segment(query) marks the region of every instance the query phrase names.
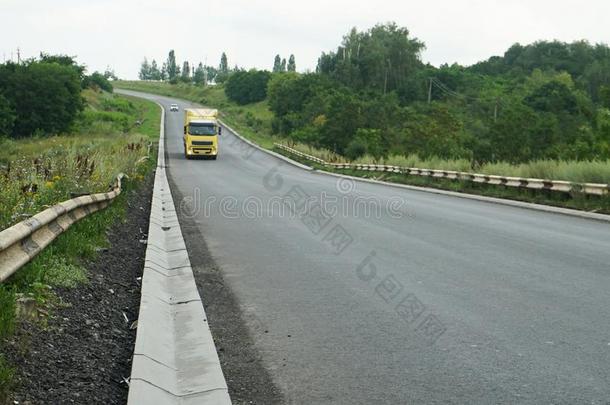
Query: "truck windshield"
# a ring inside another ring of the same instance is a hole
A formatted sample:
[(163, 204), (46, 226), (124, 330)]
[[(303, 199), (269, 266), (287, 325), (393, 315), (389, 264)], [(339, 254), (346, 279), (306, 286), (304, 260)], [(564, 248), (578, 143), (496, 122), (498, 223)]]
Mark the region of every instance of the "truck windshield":
[(216, 127), (214, 124), (202, 123), (190, 123), (189, 126), (189, 134), (194, 135), (216, 135)]

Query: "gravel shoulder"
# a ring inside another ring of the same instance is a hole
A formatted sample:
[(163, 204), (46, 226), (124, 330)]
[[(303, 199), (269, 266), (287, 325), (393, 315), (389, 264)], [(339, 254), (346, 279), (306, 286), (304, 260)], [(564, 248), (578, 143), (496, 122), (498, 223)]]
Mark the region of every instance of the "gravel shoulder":
[(110, 248), (100, 253), (95, 262), (85, 263), (90, 281), (73, 289), (54, 289), (60, 304), (54, 306), (45, 322), (20, 321), (15, 334), (8, 343), (7, 356), (9, 361), (16, 366), (16, 386), (10, 403), (17, 404), (124, 404), (127, 400), (131, 361), (136, 334), (134, 322), (138, 316), (140, 300), (140, 283), (138, 279), (142, 275), (146, 245), (140, 241), (147, 236), (154, 173), (150, 173), (139, 189), (130, 192), (125, 222), (117, 222), (108, 232)]

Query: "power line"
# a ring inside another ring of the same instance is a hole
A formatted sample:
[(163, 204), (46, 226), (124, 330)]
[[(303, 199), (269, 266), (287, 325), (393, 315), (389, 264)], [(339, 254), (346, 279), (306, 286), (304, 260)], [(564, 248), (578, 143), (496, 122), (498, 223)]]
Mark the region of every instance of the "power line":
[[(445, 94), (461, 99), (467, 102), (469, 100), (478, 102), (485, 103), (489, 102), (489, 100), (484, 100), (478, 97), (474, 97), (459, 93), (451, 89), (446, 85), (436, 78), (430, 76), (429, 80), (430, 80), (428, 95), (428, 104), (430, 104), (432, 100), (432, 86), (435, 85), (439, 90)], [(493, 118), (495, 123), (498, 119), (499, 111), (499, 107), (504, 105), (502, 101), (498, 96), (494, 101), (493, 110)]]

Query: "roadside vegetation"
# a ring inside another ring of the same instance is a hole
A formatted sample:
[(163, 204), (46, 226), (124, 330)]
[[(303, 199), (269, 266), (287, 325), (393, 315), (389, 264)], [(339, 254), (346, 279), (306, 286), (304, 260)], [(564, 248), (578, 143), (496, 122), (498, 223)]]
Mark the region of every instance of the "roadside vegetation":
[[(201, 65), (199, 77), (190, 77), (187, 69), (177, 76), (162, 68), (156, 77), (140, 76), (147, 81), (118, 83), (133, 89), (180, 97), (222, 109), (225, 120), (247, 137), (267, 148), (272, 148), (274, 142), (286, 143), (306, 153), (331, 161), (349, 161), (544, 179), (599, 183), (610, 183), (610, 46), (585, 42), (540, 41), (529, 45), (515, 44), (501, 56), (494, 56), (473, 66), (443, 65), (438, 68), (421, 62), (420, 54), (426, 45), (404, 28), (391, 23), (378, 25), (366, 31), (350, 30), (336, 49), (320, 55), (315, 73), (296, 73), (294, 56), (289, 69), (279, 55), (274, 59), (272, 72), (228, 68), (225, 53), (218, 69)], [(206, 86), (201, 77), (215, 79), (215, 74), (221, 74), (216, 86)], [(422, 182), (407, 175), (403, 182)]]
[[(39, 255), (0, 287), (0, 340), (4, 344), (19, 324), (16, 312), (36, 320), (43, 328), (45, 318), (55, 305), (60, 305), (53, 293), (54, 288), (73, 288), (87, 281), (86, 262), (93, 259), (107, 244), (106, 231), (111, 225), (124, 218), (129, 193), (137, 188), (154, 166), (156, 151), (154, 145), (159, 135), (159, 108), (154, 103), (135, 98), (122, 97), (111, 93), (113, 87), (103, 75), (97, 74), (86, 76), (83, 68), (77, 65), (72, 58), (44, 56), (38, 61), (29, 61), (21, 65), (0, 65), (0, 72), (11, 71), (16, 75), (13, 81), (10, 75), (0, 75), (0, 94), (5, 94), (7, 109), (14, 118), (0, 132), (0, 185), (3, 194), (0, 200), (0, 231), (55, 204), (78, 195), (108, 191), (120, 172), (128, 176), (123, 182), (123, 192), (108, 208), (82, 219), (61, 235)], [(14, 365), (7, 364), (0, 350), (0, 401), (10, 390)], [(75, 90), (66, 93), (56, 89), (57, 97), (45, 100), (33, 91), (48, 84), (49, 80), (60, 80), (57, 86)], [(34, 92), (2, 92), (18, 85), (29, 88)], [(23, 311), (22, 304), (34, 300), (36, 312)], [(29, 99), (37, 105), (28, 112), (12, 106), (29, 104)], [(47, 73), (29, 77), (28, 69), (40, 70)], [(40, 116), (40, 124), (31, 126), (32, 116)], [(52, 75), (54, 71), (61, 72), (60, 79)], [(50, 124), (57, 116), (58, 122)], [(68, 105), (75, 107), (68, 111)]]

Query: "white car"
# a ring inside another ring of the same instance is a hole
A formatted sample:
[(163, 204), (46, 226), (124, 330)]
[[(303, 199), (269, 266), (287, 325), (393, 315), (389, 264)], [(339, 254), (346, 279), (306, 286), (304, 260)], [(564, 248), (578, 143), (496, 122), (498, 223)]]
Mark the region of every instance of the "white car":
[(170, 111), (179, 111), (179, 109), (178, 105), (174, 103), (170, 105)]

